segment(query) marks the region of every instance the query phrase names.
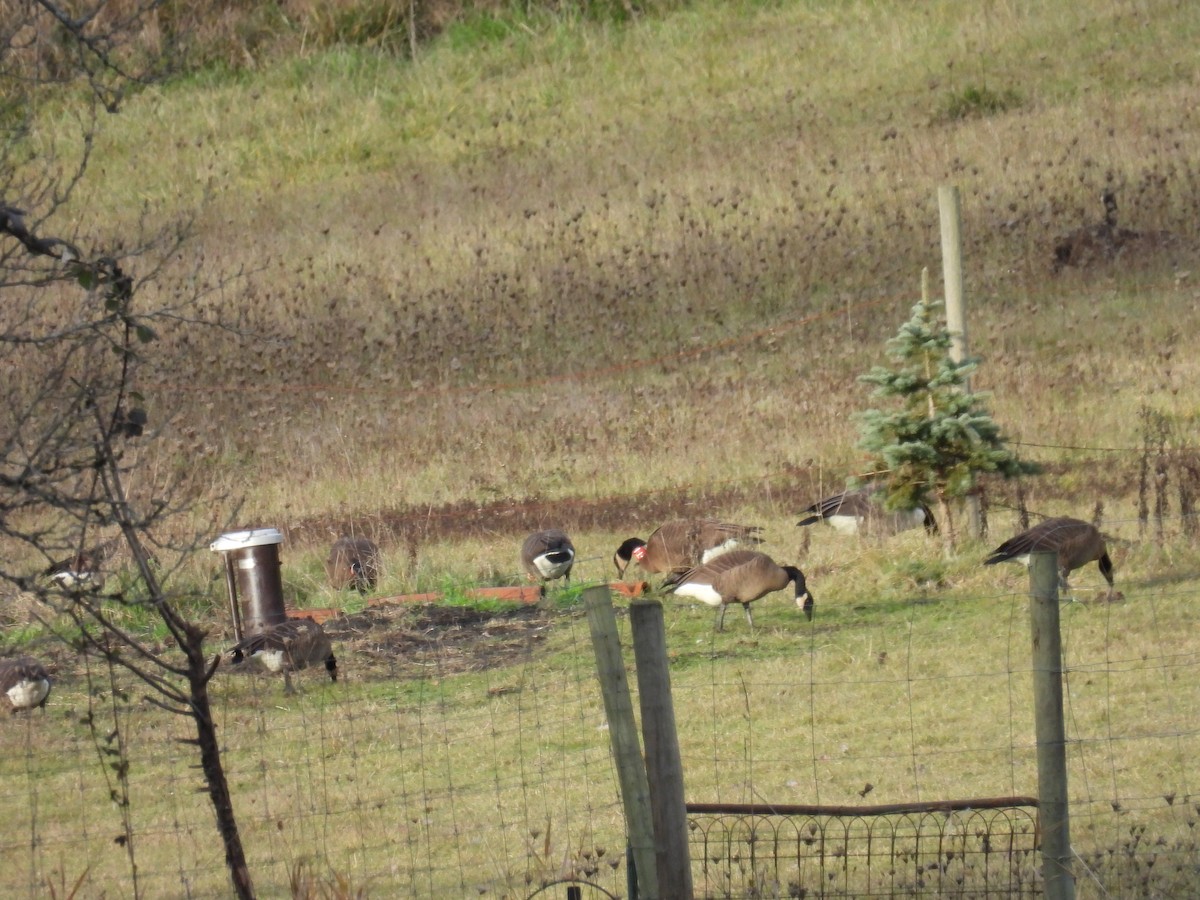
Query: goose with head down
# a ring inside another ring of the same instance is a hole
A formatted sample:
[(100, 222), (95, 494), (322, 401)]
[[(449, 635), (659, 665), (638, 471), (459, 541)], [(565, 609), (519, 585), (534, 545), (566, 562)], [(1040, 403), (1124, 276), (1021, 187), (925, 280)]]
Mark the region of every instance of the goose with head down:
[(292, 672), (323, 664), (332, 682), (338, 679), (337, 662), (330, 640), (321, 625), (309, 617), (293, 618), (271, 625), (259, 632), (245, 638), (228, 651), (227, 657), (234, 666), (250, 661), (273, 673), (283, 673), (285, 693), (294, 693), (291, 677)]
[(1093, 561), (1097, 562), (1098, 568), (1108, 584), (1107, 600), (1120, 600), (1124, 596), (1115, 590), (1113, 564), (1108, 552), (1105, 538), (1096, 526), (1079, 519), (1068, 517), (1053, 517), (1045, 520), (1005, 541), (984, 560), (984, 565), (993, 565), (1001, 562), (1013, 560), (1029, 564), (1030, 553), (1041, 551), (1056, 553), (1060, 588), (1065, 592), (1070, 590), (1067, 579), (1071, 572)]
[(568, 586), (576, 554), (573, 543), (567, 534), (561, 529), (545, 529), (530, 534), (523, 543), (521, 553), (522, 564), (530, 579), (545, 583), (562, 577)]
[(635, 537), (627, 539), (619, 546), (613, 558), (619, 577), (623, 578), (630, 564), (635, 562), (647, 573), (683, 572), (735, 547), (762, 544), (761, 527), (723, 522), (715, 518), (671, 520), (662, 524), (645, 540)]
[(753, 628), (750, 604), (769, 593), (786, 588), (790, 582), (794, 587), (794, 599), (808, 620), (812, 620), (814, 599), (807, 587), (805, 576), (798, 567), (779, 564), (766, 554), (756, 551), (734, 549), (722, 554), (699, 566), (679, 575), (669, 575), (667, 589), (677, 596), (691, 597), (720, 609), (715, 630), (722, 631), (726, 606), (735, 603), (742, 604), (749, 626)]
[(104, 566), (115, 554), (119, 546), (119, 539), (113, 538), (90, 547), (82, 549), (72, 555), (49, 566), (43, 573), (48, 576), (65, 591), (78, 592), (90, 592), (102, 590), (105, 583)]
[(938, 526), (929, 508), (922, 504), (910, 510), (889, 511), (883, 506), (879, 486), (870, 485), (862, 488), (850, 489), (815, 502), (802, 511), (807, 514), (797, 525), (806, 526), (821, 522), (844, 534), (870, 534), (884, 536), (923, 526), (929, 534), (938, 533)]

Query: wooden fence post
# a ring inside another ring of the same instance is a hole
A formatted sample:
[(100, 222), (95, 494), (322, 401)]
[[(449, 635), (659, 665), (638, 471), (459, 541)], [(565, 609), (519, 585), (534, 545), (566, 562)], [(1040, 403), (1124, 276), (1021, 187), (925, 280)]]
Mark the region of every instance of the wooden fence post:
[(631, 602), (630, 609), (643, 736), (654, 828), (659, 889), (662, 900), (692, 900), (693, 890), (682, 766), (671, 693), (662, 603), (657, 600), (638, 599)]
[(631, 854), (636, 871), (638, 900), (658, 900), (659, 894), (649, 787), (640, 745), (609, 586), (605, 584), (586, 589), (582, 595), (589, 625), (623, 803)]
[[(961, 202), (958, 187), (942, 185), (938, 188), (944, 288), (947, 327), (951, 337), (950, 358), (960, 363), (967, 357), (968, 348), (964, 293), (963, 260), (961, 229)], [(973, 492), (966, 495), (965, 504), (968, 535), (973, 538), (982, 538), (982, 521), (979, 496)], [(970, 392), (969, 379), (965, 387)]]
[(1059, 621), (1058, 574), (1057, 552), (1038, 551), (1030, 555), (1030, 599), (1032, 642), (1032, 667), (1038, 778), (1039, 815), (1042, 835), (1042, 868), (1046, 900), (1075, 900), (1075, 891), (1069, 829), (1068, 792), (1062, 686), (1062, 651)]

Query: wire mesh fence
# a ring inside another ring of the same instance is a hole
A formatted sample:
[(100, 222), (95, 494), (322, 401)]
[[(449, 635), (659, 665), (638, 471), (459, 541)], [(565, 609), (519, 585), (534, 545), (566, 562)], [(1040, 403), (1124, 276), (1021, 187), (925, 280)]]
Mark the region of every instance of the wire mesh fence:
[[(348, 659), (344, 684), (321, 683), (321, 673), (304, 678), (300, 693), (285, 696), (278, 680), (255, 675), (220, 675), (222, 749), (252, 870), (262, 896), (288, 895), (343, 882), (372, 896), (523, 896), (530, 885), (576, 873), (623, 886), (623, 829), (587, 648), (548, 664), (530, 657), (502, 671), (465, 675), (442, 667), (459, 663), (456, 653), (433, 647), (417, 661), (428, 667), (425, 677), (358, 681)], [(132, 895), (135, 879), (142, 896), (219, 897), (229, 895), (222, 851), (192, 758), (186, 721), (139, 703), (135, 685), (121, 684), (115, 699), (107, 685), (76, 691), (62, 672), (48, 713), (4, 723), (4, 852), (27, 854), (29, 865), (5, 869), (5, 896), (44, 896), (49, 884), (72, 884), (82, 876), (86, 895)], [(128, 761), (129, 831), (122, 827), (108, 730), (119, 728)], [(83, 723), (89, 716), (107, 719), (99, 734)]]
[[(569, 878), (594, 883), (613, 896), (628, 897), (625, 825), (589, 635), (580, 609), (528, 609), (436, 618), (437, 628), (389, 622), (379, 610), (330, 621), (344, 677), (331, 685), (320, 671), (302, 673), (295, 696), (269, 677), (222, 671), (213, 686), (224, 755), (255, 882), (261, 896), (529, 896), (544, 885)], [(837, 817), (692, 817), (697, 896), (1026, 896), (1039, 890), (1032, 812), (963, 810), (871, 818), (854, 810), (868, 805), (1037, 794), (1037, 768), (1030, 699), (1028, 598), (1018, 591), (955, 601), (872, 599), (806, 627), (782, 604), (756, 613), (757, 632), (711, 632), (711, 609), (668, 601), (668, 641), (687, 797), (694, 804), (845, 805)], [(113, 896), (226, 897), (228, 880), (186, 722), (144, 702), (137, 685), (64, 659), (47, 710), (0, 722), (0, 846), (11, 863), (0, 871), (0, 892), (7, 896)], [(1195, 590), (1184, 580), (1129, 585), (1125, 602), (1064, 601), (1062, 612), (1072, 841), (1077, 882), (1106, 897), (1189, 896), (1200, 882), (1194, 787), (1200, 659), (1190, 635)]]

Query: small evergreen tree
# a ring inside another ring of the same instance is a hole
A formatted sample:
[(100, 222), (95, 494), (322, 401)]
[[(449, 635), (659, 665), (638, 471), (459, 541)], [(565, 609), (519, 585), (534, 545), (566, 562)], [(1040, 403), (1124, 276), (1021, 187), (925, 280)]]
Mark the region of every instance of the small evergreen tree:
[(977, 359), (956, 362), (950, 357), (951, 335), (941, 312), (942, 303), (928, 298), (927, 281), (923, 276), (922, 299), (912, 308), (912, 315), (886, 347), (895, 367), (876, 366), (859, 380), (875, 385), (874, 398), (898, 400), (899, 410), (869, 409), (860, 414), (860, 448), (869, 453), (872, 473), (861, 480), (884, 482), (886, 493), (885, 505), (890, 509), (911, 509), (921, 504), (938, 506), (947, 550), (954, 550), (956, 537), (951, 501), (968, 495), (978, 474), (998, 473), (1007, 478), (1036, 472), (1035, 465), (1020, 460), (1007, 446), (998, 424), (992, 419), (983, 402), (985, 396), (967, 391), (967, 379), (977, 366)]

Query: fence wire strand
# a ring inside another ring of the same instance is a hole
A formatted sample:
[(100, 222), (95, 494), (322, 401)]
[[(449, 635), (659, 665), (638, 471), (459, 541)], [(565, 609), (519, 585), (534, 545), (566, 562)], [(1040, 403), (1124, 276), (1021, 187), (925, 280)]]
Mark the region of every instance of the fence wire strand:
[[(529, 896), (541, 885), (566, 877), (592, 881), (617, 896), (625, 895), (623, 810), (587, 630), (576, 610), (565, 610), (502, 665), (467, 665), (449, 643), (433, 639), (382, 675), (358, 673), (348, 653), (342, 680), (330, 685), (322, 672), (301, 673), (294, 697), (269, 677), (220, 672), (213, 686), (225, 762), (256, 881), (265, 894), (278, 895), (309, 878), (312, 897), (341, 880), (369, 896)], [(681, 743), (689, 798), (713, 802), (845, 804), (1036, 793), (1035, 745), (1031, 718), (1028, 601), (1021, 593), (983, 593), (959, 602), (986, 611), (992, 635), (957, 634), (952, 610), (913, 599), (897, 617), (844, 611), (841, 627), (853, 640), (815, 626), (781, 659), (763, 657), (754, 641), (736, 633), (678, 648), (671, 661), (677, 707), (693, 718)], [(1124, 602), (1063, 601), (1062, 620), (1073, 842), (1081, 876), (1107, 897), (1188, 896), (1197, 885), (1196, 802), (1190, 768), (1200, 744), (1200, 653), (1191, 647), (1192, 576), (1160, 582), (1123, 581)], [(64, 895), (80, 877), (82, 896), (132, 893), (116, 781), (100, 767), (85, 712), (115, 707), (109, 684), (61, 678), (47, 712), (11, 718), (0, 731), (0, 849), (27, 863), (0, 871), (0, 893), (8, 897)], [(861, 844), (842, 833), (855, 821), (815, 823), (821, 839), (844, 850), (812, 861), (807, 820), (793, 836), (755, 844), (747, 834), (766, 835), (766, 821), (696, 824), (711, 846), (692, 860), (720, 897), (787, 896), (816, 864), (827, 896), (851, 896), (863, 889), (846, 865), (876, 880), (889, 864), (903, 873), (858, 895), (954, 894), (958, 878), (980, 879), (987, 896), (1024, 896), (1037, 873), (1015, 814), (971, 821), (971, 831), (940, 832), (930, 856), (894, 829), (924, 840), (930, 822), (897, 820), (865, 830)], [(140, 889), (145, 896), (223, 897), (228, 894), (223, 858), (202, 793), (201, 776), (180, 740), (192, 738), (187, 722), (145, 708), (131, 685), (119, 685), (132, 698), (114, 714), (129, 744), (130, 815)], [(1002, 866), (990, 855), (1010, 833), (1020, 835)], [(673, 602), (667, 619), (711, 613)], [(1137, 528), (1137, 518), (1107, 523), (1117, 533)]]

